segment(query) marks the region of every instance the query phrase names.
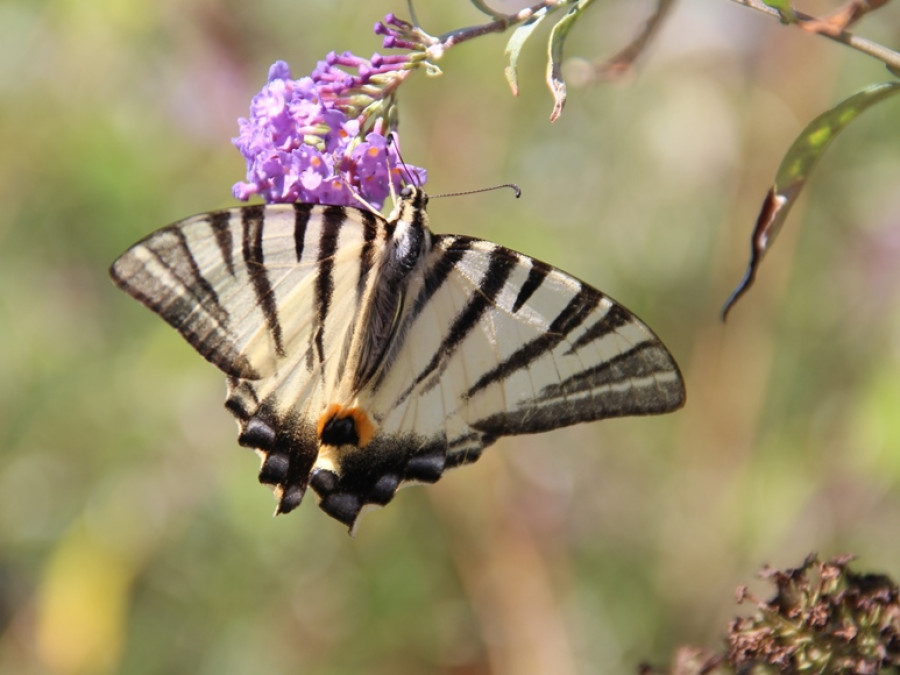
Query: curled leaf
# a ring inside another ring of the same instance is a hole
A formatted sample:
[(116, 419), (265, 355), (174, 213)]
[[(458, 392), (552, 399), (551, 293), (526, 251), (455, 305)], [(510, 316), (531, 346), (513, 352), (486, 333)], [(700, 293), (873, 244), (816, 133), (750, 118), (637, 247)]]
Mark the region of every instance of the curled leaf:
[(585, 8), (591, 4), (592, 0), (578, 0), (560, 21), (555, 24), (550, 34), (548, 46), (548, 64), (546, 80), (554, 99), (554, 105), (550, 118), (550, 122), (555, 122), (561, 114), (566, 98), (566, 85), (562, 78), (562, 56), (564, 43), (569, 31), (580, 16)]
[(861, 113), (876, 103), (900, 91), (900, 82), (887, 82), (868, 87), (851, 96), (813, 120), (796, 139), (784, 157), (776, 174), (775, 180), (764, 201), (752, 235), (750, 260), (743, 279), (725, 303), (722, 313), (723, 320), (738, 299), (747, 291), (754, 281), (760, 262), (780, 230), (791, 208), (796, 201), (815, 165), (836, 135)]
[(535, 29), (547, 15), (547, 8), (545, 7), (536, 12), (531, 18), (514, 30), (506, 46), (505, 53), (509, 58), (509, 65), (505, 68), (504, 73), (511, 88), (513, 95), (518, 96), (517, 69), (519, 56), (522, 48)]

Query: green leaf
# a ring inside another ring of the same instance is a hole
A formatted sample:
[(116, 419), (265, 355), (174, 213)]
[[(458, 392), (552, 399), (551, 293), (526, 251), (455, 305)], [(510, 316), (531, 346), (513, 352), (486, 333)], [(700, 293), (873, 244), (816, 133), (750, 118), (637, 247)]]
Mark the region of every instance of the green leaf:
[(520, 26), (514, 30), (506, 46), (505, 53), (509, 58), (509, 64), (504, 71), (507, 80), (511, 88), (513, 95), (518, 96), (517, 69), (519, 56), (522, 48), (535, 29), (547, 15), (547, 8), (545, 7), (537, 11), (533, 16)]
[(764, 4), (778, 11), (781, 18), (782, 23), (787, 24), (794, 23), (798, 20), (794, 10), (789, 0), (763, 0)]
[(833, 139), (852, 121), (868, 108), (900, 91), (900, 83), (894, 81), (870, 86), (856, 93), (814, 119), (795, 140), (784, 157), (777, 171), (774, 183), (767, 194), (755, 226), (751, 242), (751, 256), (744, 278), (726, 302), (722, 314), (723, 321), (734, 304), (752, 285), (763, 256), (771, 246), (816, 164)]
[(561, 114), (566, 98), (566, 85), (562, 78), (562, 57), (564, 42), (570, 29), (593, 0), (578, 0), (560, 21), (555, 24), (550, 34), (548, 48), (548, 64), (546, 80), (554, 99), (554, 105), (550, 118), (550, 122), (555, 122)]

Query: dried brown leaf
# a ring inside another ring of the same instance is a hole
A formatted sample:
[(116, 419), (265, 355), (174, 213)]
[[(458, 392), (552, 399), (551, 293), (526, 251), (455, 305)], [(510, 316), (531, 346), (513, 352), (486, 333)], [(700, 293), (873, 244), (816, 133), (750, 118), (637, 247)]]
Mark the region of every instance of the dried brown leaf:
[(809, 32), (822, 34), (832, 37), (836, 37), (866, 14), (887, 4), (890, 0), (850, 0), (847, 4), (825, 17), (803, 21), (799, 23), (800, 27)]

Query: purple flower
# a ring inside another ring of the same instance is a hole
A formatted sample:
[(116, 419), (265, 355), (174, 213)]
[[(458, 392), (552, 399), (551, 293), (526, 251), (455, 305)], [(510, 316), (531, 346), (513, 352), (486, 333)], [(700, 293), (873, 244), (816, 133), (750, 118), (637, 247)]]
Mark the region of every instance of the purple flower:
[(332, 52), (316, 66), (310, 76), (294, 80), (286, 62), (278, 61), (270, 67), (267, 83), (251, 102), (249, 118), (239, 119), (239, 136), (232, 140), (247, 161), (247, 181), (234, 184), (233, 195), (242, 201), (257, 193), (267, 202), (302, 202), (343, 205), (359, 205), (361, 199), (379, 209), (392, 189), (397, 192), (404, 181), (422, 185), (427, 177), (423, 168), (403, 164), (399, 156), (397, 131), (387, 123), (397, 87), (423, 58), (418, 52), (405, 55), (374, 55), (370, 61), (346, 52), (340, 54)]

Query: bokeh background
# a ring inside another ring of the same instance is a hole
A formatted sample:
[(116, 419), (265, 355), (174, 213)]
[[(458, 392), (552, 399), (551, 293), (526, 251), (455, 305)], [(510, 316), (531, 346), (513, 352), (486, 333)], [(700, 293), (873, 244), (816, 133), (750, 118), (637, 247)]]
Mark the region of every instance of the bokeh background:
[[(229, 142), (272, 61), (285, 58), (299, 77), (332, 48), (367, 55), (381, 47), (370, 27), (387, 11), (407, 12), (401, 0), (305, 2), (282, 0), (1, 0), (0, 5), (0, 556), (0, 673), (408, 673), (499, 674), (633, 672), (640, 662), (664, 664), (681, 643), (719, 647), (741, 583), (767, 594), (754, 576), (760, 565), (796, 566), (809, 551), (859, 554), (855, 569), (900, 574), (900, 100), (867, 111), (834, 143), (763, 267), (760, 282), (722, 325), (718, 309), (744, 270), (751, 227), (782, 154), (809, 119), (863, 86), (889, 78), (881, 64), (725, 0), (681, 1), (633, 76), (612, 85), (574, 86), (561, 121), (550, 126), (542, 31), (522, 57), (519, 99), (511, 96), (503, 78), (505, 36), (486, 36), (450, 51), (439, 79), (416, 75), (401, 91), (401, 124), (406, 160), (429, 168), (431, 193), (477, 188), (512, 180), (522, 185), (522, 200), (502, 192), (433, 201), (432, 229), (489, 238), (556, 264), (608, 292), (642, 316), (667, 343), (687, 377), (688, 405), (674, 416), (609, 421), (498, 442), (476, 465), (448, 474), (436, 486), (404, 489), (388, 508), (365, 515), (355, 538), (317, 509), (313, 498), (291, 515), (272, 519), (273, 498), (255, 479), (259, 460), (236, 443), (235, 423), (223, 407), (223, 377), (162, 322), (112, 286), (105, 270), (116, 255), (155, 228), (190, 214), (233, 204), (229, 187), (243, 176), (243, 161)], [(628, 41), (654, 2), (598, 2), (570, 36), (567, 56), (606, 57)], [(416, 3), (420, 22), (435, 34), (485, 20), (467, 1)], [(895, 47), (900, 10), (890, 5), (855, 28)], [(837, 2), (806, 2), (803, 9), (826, 12)]]

